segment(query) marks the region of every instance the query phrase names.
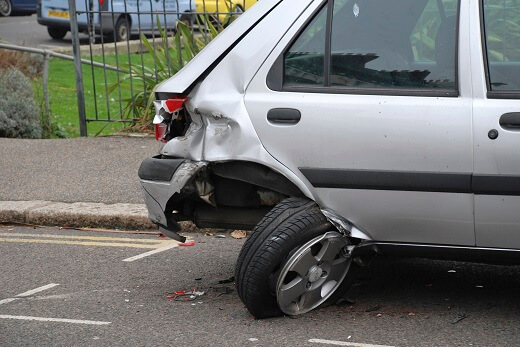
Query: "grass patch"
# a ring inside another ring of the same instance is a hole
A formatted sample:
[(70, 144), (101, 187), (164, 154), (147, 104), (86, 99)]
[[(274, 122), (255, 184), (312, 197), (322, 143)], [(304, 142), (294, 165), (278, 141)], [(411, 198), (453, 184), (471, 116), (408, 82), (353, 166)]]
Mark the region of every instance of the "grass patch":
[[(98, 134), (107, 135), (123, 130), (128, 123), (109, 123), (102, 121), (106, 119), (121, 120), (121, 113), (126, 105), (127, 101), (118, 101), (128, 99), (137, 92), (145, 90), (143, 84), (136, 80), (132, 80), (132, 87), (129, 80), (121, 84), (120, 88), (109, 95), (107, 89), (113, 84), (122, 80), (125, 74), (100, 68), (82, 64), (87, 119), (96, 119), (96, 113), (99, 121), (88, 122), (87, 127), (89, 137)], [(49, 94), (51, 113), (51, 120), (62, 134), (68, 137), (79, 137), (79, 125), (74, 62), (56, 58), (52, 58), (50, 62), (49, 75)], [(143, 65), (148, 68), (155, 69), (156, 65), (153, 55), (149, 53), (143, 54), (125, 54), (98, 56), (93, 56), (93, 61), (126, 69), (129, 64), (140, 69)], [(172, 55), (177, 53), (171, 51)]]

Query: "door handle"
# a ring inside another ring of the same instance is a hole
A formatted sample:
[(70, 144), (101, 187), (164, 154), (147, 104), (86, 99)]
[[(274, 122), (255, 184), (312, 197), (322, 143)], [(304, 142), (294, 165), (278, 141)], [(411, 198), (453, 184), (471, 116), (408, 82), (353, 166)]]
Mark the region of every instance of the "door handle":
[(298, 123), (301, 119), (301, 113), (298, 109), (284, 108), (277, 108), (269, 110), (267, 115), (267, 119), (270, 123), (277, 124), (285, 124), (294, 125)]
[(513, 129), (520, 130), (520, 112), (512, 112), (514, 113), (509, 113), (503, 114), (500, 118), (499, 124), (504, 128), (507, 129)]

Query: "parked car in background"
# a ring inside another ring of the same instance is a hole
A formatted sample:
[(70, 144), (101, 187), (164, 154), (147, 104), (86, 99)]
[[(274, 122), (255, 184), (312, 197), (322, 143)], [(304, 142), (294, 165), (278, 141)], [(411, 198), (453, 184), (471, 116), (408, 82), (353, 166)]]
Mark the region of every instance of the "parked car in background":
[(247, 308), (256, 318), (301, 314), (338, 299), (354, 278), (354, 270), (376, 255), (387, 255), (520, 264), (520, 15), (520, 0), (262, 0), (241, 16), (176, 75), (155, 88), (155, 120), (156, 138), (166, 143), (158, 156), (143, 161), (139, 173), (150, 218), (164, 234), (180, 240), (178, 221), (190, 220), (205, 228), (254, 229), (239, 254), (235, 272), (237, 292)]
[(237, 18), (238, 16), (257, 2), (257, 0), (195, 0), (196, 8), (197, 13), (210, 16), (218, 20), (218, 22), (224, 25), (229, 24), (233, 20)]
[[(195, 8), (194, 0), (151, 0), (147, 1), (125, 0), (95, 0), (93, 10), (93, 23), (96, 34), (108, 36), (118, 41), (128, 40), (132, 34), (145, 33), (150, 33), (158, 30), (158, 19), (163, 28), (173, 29), (179, 20), (191, 22), (192, 12)], [(49, 35), (55, 39), (62, 39), (70, 29), (70, 18), (68, 0), (38, 0), (38, 23), (47, 27)], [(88, 24), (87, 14), (78, 14), (78, 26), (80, 31), (88, 32)], [(77, 11), (85, 11), (88, 1), (76, 1)]]
[(37, 4), (37, 0), (0, 0), (0, 16), (9, 16), (13, 14), (23, 13), (30, 14), (36, 12)]

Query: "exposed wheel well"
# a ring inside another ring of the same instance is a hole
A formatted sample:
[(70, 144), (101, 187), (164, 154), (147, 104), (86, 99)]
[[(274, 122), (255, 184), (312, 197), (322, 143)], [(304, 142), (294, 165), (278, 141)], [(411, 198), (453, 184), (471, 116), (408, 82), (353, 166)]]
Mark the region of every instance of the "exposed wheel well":
[(298, 187), (283, 175), (262, 164), (242, 161), (231, 161), (225, 162), (211, 163), (197, 174), (179, 193), (174, 195), (168, 203), (165, 213), (176, 221), (185, 220), (191, 220), (200, 227), (252, 229), (271, 208), (287, 197), (303, 197), (304, 195)]

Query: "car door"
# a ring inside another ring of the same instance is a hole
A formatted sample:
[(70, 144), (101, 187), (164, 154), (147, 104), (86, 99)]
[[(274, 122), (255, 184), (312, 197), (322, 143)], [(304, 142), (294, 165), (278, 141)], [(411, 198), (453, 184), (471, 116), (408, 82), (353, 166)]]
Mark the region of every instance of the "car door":
[(461, 38), (468, 37), (468, 2), (453, 0), (376, 0), (368, 2), (352, 0), (314, 1), (279, 43), (252, 81), (245, 95), (246, 106), (259, 137), (268, 152), (313, 187), (313, 197), (322, 207), (334, 210), (376, 240), (436, 244), (474, 245), (473, 196), (470, 190), (471, 175), (473, 171), (472, 123), (472, 100), (469, 70), (465, 63), (469, 58), (468, 40), (457, 40), (457, 30)]
[(520, 18), (517, 14), (520, 9), (520, 0), (499, 1), (482, 0), (473, 4), (474, 19), (472, 40), (479, 44), (474, 45), (475, 68), (473, 77), (475, 84), (474, 118), (475, 164), (475, 174), (473, 180), (473, 188), (475, 192), (475, 206), (476, 238), (477, 246), (520, 249), (520, 33), (517, 28), (520, 27)]

